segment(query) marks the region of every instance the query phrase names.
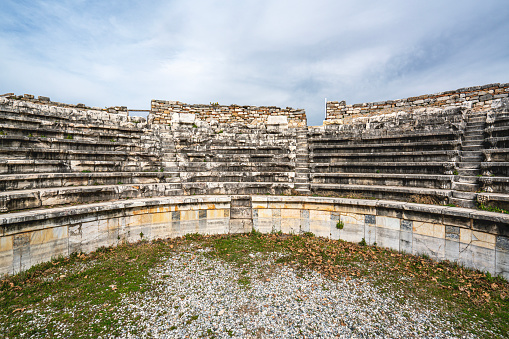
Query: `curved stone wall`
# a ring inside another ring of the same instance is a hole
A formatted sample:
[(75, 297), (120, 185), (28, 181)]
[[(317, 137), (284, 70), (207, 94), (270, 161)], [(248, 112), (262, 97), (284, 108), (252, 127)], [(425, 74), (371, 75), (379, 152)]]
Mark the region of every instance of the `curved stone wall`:
[(102, 246), (114, 246), (120, 243), (181, 236), (191, 233), (210, 234), (224, 234), (247, 233), (253, 229), (263, 233), (278, 232), (293, 234), (311, 232), (318, 236), (355, 242), (365, 239), (367, 243), (415, 254), (425, 254), (436, 260), (449, 260), (477, 269), (509, 278), (509, 216), (505, 215), (459, 208), (372, 200), (312, 197), (264, 196), (210, 196), (156, 198), (59, 208), (49, 211), (21, 212), (4, 215), (0, 222), (2, 233), (0, 237), (0, 274), (13, 274), (59, 255), (66, 256), (74, 252), (90, 252)]

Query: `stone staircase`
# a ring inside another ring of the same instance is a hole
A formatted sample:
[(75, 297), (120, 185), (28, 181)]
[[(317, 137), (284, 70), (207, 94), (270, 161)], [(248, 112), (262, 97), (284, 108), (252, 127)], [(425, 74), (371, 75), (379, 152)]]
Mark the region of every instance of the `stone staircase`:
[(477, 175), (481, 174), (481, 163), (484, 157), (482, 152), (484, 139), (484, 130), (486, 123), (486, 112), (473, 112), (468, 114), (467, 119), (467, 124), (464, 133), (464, 138), (461, 147), (460, 159), (457, 170), (458, 174), (453, 183), (453, 195), (450, 202), (458, 206), (472, 208), (476, 206), (475, 202), (477, 193), (480, 187)]
[(162, 165), (161, 172), (164, 172), (165, 176), (167, 182), (173, 182), (179, 184), (179, 188), (174, 193), (180, 195), (185, 193), (182, 187), (182, 180), (180, 174), (177, 157), (177, 151), (175, 145), (175, 140), (170, 132), (163, 132), (160, 136), (161, 140), (162, 156)]
[(295, 171), (296, 175), (295, 180), (295, 190), (300, 193), (305, 195), (310, 194), (309, 171), (309, 153), (307, 133), (308, 129), (305, 127), (303, 128), (298, 128), (296, 134), (297, 145), (296, 152), (296, 158)]

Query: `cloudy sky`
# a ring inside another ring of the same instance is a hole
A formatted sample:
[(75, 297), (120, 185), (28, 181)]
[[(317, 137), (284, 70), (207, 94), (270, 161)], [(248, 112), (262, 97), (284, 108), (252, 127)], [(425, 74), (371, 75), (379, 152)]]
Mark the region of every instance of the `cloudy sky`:
[(387, 100), (497, 82), (509, 82), (509, 2), (505, 0), (420, 1), (414, 0), (355, 1), (325, 0), (302, 1), (296, 0), (169, 0), (123, 1), (67, 0), (49, 1), (0, 0), (0, 93), (30, 94), (48, 96), (55, 101), (102, 107), (124, 105), (132, 109), (149, 109), (151, 99), (176, 100), (191, 103), (218, 102), (222, 104), (286, 106), (305, 108), (310, 125), (320, 125), (324, 117), (324, 99), (355, 103)]

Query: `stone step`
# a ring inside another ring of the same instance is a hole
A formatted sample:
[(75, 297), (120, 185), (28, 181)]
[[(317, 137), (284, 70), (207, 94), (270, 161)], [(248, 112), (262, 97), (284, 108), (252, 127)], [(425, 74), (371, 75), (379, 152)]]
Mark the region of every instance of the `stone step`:
[(475, 134), (472, 134), (468, 135), (464, 135), (464, 141), (480, 141), (484, 140), (484, 136), (483, 135)]
[(468, 199), (463, 199), (452, 197), (449, 198), (449, 203), (453, 204), (456, 206), (466, 208), (475, 208), (476, 206), (476, 205), (475, 201)]
[(483, 127), (487, 125), (485, 124), (487, 123), (483, 122), (476, 121), (470, 122), (471, 121), (467, 122), (467, 129), (474, 128), (485, 128)]
[(483, 141), (481, 140), (477, 140), (473, 141), (466, 141), (462, 142), (462, 148), (466, 146), (477, 146), (482, 148), (483, 145)]
[(484, 131), (482, 130), (484, 129), (477, 129), (479, 130), (471, 129), (466, 129), (464, 133), (464, 135), (465, 137), (470, 136), (468, 137), (475, 136), (483, 136)]
[(482, 144), (478, 144), (480, 145), (463, 145), (462, 148), (463, 151), (481, 151), (483, 148)]
[(479, 169), (473, 169), (461, 168), (457, 170), (458, 174), (458, 175), (463, 176), (475, 176), (481, 173)]
[(461, 162), (483, 162), (481, 161), (485, 158), (484, 157), (481, 153), (480, 155), (474, 156), (461, 156), (460, 159)]
[(476, 123), (484, 123), (486, 121), (486, 117), (484, 116), (476, 116), (474, 117), (468, 117), (467, 121), (469, 122)]
[[(466, 192), (475, 192), (479, 189), (479, 185), (476, 183), (470, 183), (458, 182), (454, 182), (452, 186), (453, 191), (454, 190)], [(462, 197), (454, 195), (455, 197), (459, 197), (462, 198)]]
[(136, 198), (156, 196), (167, 196), (176, 194), (175, 190), (181, 190), (181, 183), (150, 183), (148, 184), (133, 184), (99, 185), (62, 187), (35, 189), (29, 190), (11, 191), (0, 193), (0, 212), (6, 212), (16, 210), (37, 208), (45, 206), (52, 206), (97, 201), (103, 201), (130, 198)]
[[(460, 155), (461, 159), (470, 158), (480, 159), (484, 159), (484, 154), (480, 151), (460, 151)], [(475, 161), (483, 161), (481, 160), (472, 160)], [(465, 161), (469, 161), (467, 160), (462, 160)]]
[(308, 183), (295, 183), (294, 186), (296, 189), (308, 189), (310, 188), (310, 184)]
[(453, 191), (452, 193), (454, 198), (457, 198), (467, 200), (475, 200), (477, 193), (471, 192), (457, 191)]
[(458, 165), (459, 168), (466, 169), (478, 169), (481, 167), (480, 162), (459, 162)]
[(465, 176), (459, 175), (455, 177), (455, 182), (458, 183), (464, 183), (477, 184), (478, 182), (478, 177), (474, 176)]

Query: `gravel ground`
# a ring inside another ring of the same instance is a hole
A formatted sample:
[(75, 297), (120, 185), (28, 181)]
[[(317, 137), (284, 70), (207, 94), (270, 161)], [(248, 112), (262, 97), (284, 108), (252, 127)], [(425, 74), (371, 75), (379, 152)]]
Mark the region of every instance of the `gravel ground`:
[[(98, 313), (107, 308), (123, 325), (121, 331), (123, 338), (302, 338), (475, 338), (474, 334), (457, 332), (446, 319), (447, 315), (431, 300), (425, 305), (405, 299), (403, 295), (383, 293), (367, 281), (359, 279), (344, 279), (336, 281), (323, 277), (320, 273), (305, 269), (297, 269), (274, 262), (283, 254), (277, 253), (251, 255), (250, 263), (244, 267), (204, 256), (203, 249), (190, 252), (176, 252), (151, 272), (152, 284), (143, 288), (147, 291), (124, 296), (121, 306), (111, 307), (107, 305), (92, 306)], [(29, 326), (44, 323), (51, 309), (27, 310), (36, 317)], [(73, 335), (65, 322), (58, 324), (58, 337), (68, 337)]]
[(166, 264), (152, 272), (157, 282), (157, 289), (124, 299), (124, 307), (117, 310), (117, 317), (138, 318), (134, 325), (125, 328), (125, 337), (188, 338), (204, 337), (229, 338), (292, 338), (296, 337), (317, 338), (427, 338), (475, 337), (471, 334), (461, 335), (457, 334), (438, 308), (420, 305), (406, 300), (401, 296), (383, 294), (364, 280), (332, 281), (315, 272), (306, 270), (296, 270), (284, 265), (278, 265), (273, 262), (280, 254), (257, 256), (251, 255), (256, 264), (248, 268), (239, 267), (194, 253), (179, 253), (167, 259)]

